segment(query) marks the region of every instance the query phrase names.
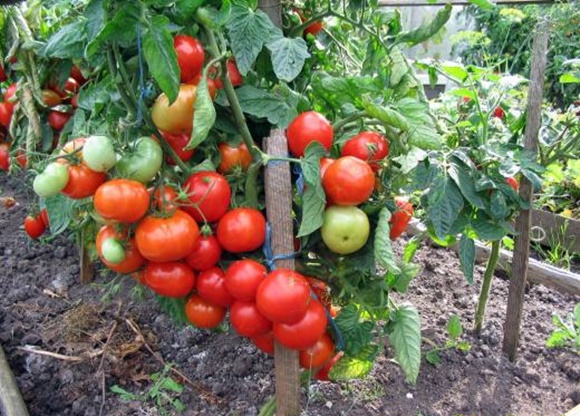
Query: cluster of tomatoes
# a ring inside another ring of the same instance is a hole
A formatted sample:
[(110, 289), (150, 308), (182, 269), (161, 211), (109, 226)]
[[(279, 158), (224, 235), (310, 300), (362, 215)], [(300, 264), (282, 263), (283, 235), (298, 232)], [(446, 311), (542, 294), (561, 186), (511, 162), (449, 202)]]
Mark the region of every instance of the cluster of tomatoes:
[[(375, 131), (364, 131), (345, 141), (340, 150), (340, 156), (336, 159), (326, 157), (321, 159), (320, 164), (321, 179), (327, 201), (321, 233), (323, 241), (332, 252), (345, 255), (356, 252), (366, 244), (370, 233), (370, 224), (366, 213), (358, 207), (368, 201), (375, 189), (378, 180), (377, 175), (389, 153), (389, 142), (385, 137)], [(288, 146), (292, 155), (302, 157), (307, 146), (316, 141), (329, 152), (333, 143), (334, 135), (332, 126), (324, 116), (314, 110), (300, 114), (292, 121), (287, 130)], [(397, 238), (404, 232), (414, 212), (412, 204), (400, 196), (394, 199), (398, 210), (392, 214), (390, 239)]]

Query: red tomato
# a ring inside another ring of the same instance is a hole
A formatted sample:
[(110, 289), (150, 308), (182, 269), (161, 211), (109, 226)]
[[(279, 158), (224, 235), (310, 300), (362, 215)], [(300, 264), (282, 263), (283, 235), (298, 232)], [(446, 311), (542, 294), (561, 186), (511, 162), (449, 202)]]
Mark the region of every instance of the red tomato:
[(303, 319), (308, 309), (311, 302), (310, 287), (306, 278), (297, 272), (287, 269), (277, 269), (270, 273), (264, 281), (260, 284), (256, 293), (256, 303), (259, 310), (263, 315), (275, 323), (293, 324)]
[(258, 288), (268, 275), (266, 267), (256, 261), (249, 259), (244, 259), (233, 262), (226, 271), (225, 276), (225, 285), (229, 293), (238, 300), (251, 301), (255, 299)]
[(342, 357), (343, 353), (342, 351), (334, 355), (334, 357), (329, 361), (318, 371), (314, 377), (315, 379), (323, 381), (329, 381), (329, 377), (328, 376), (330, 371), (337, 361)]
[(96, 190), (93, 201), (95, 209), (104, 219), (120, 222), (129, 223), (135, 222), (145, 215), (149, 206), (149, 194), (145, 186), (141, 183), (133, 180), (125, 179), (114, 179), (104, 183)]
[(178, 35), (174, 37), (174, 48), (177, 54), (177, 59), (180, 72), (181, 82), (186, 83), (190, 81), (202, 72), (205, 58), (205, 54), (203, 46), (199, 40), (186, 35)]
[(367, 131), (360, 133), (346, 142), (341, 151), (341, 156), (353, 156), (359, 159), (366, 161), (375, 172), (379, 170), (380, 166), (379, 161), (384, 159), (388, 156), (389, 150), (389, 144), (386, 138), (376, 132)]
[(155, 262), (163, 262), (176, 261), (184, 258), (192, 251), (199, 234), (199, 228), (196, 222), (186, 213), (178, 209), (168, 216), (160, 217), (151, 215), (147, 216), (140, 221), (135, 232), (135, 237), (138, 249), (146, 259)]
[(232, 305), (230, 309), (230, 318), (232, 326), (240, 335), (248, 337), (254, 337), (266, 334), (272, 330), (272, 322), (263, 316), (258, 310), (255, 303), (251, 301), (246, 301), (236, 300)]
[(48, 117), (48, 122), (51, 127), (56, 131), (62, 130), (72, 116), (72, 113), (67, 113), (56, 111), (50, 111)]
[(74, 199), (82, 199), (94, 195), (97, 190), (107, 179), (107, 172), (96, 172), (87, 167), (84, 163), (77, 165), (69, 165), (68, 169), (69, 179), (67, 185), (61, 192), (68, 197)]
[(5, 72), (2, 62), (0, 60), (0, 82), (3, 82), (7, 80), (8, 78)]
[(259, 349), (267, 354), (272, 355), (274, 354), (274, 336), (272, 331), (269, 331), (268, 333), (251, 338), (252, 343)]
[(316, 369), (321, 367), (331, 359), (335, 348), (331, 337), (326, 332), (312, 347), (299, 351), (299, 364), (302, 368), (309, 369)]
[(4, 143), (0, 143), (0, 170), (8, 171), (10, 166), (10, 157), (9, 150), (10, 152), (10, 147), (8, 144)]
[(350, 156), (346, 156), (338, 159), (328, 167), (322, 180), (323, 186), (328, 200), (332, 203), (343, 206), (358, 205), (368, 200), (374, 189), (375, 183), (375, 177), (373, 171), (367, 163), (357, 158)]
[(17, 100), (16, 95), (17, 87), (17, 83), (12, 83), (6, 90), (4, 96), (4, 100), (7, 102), (13, 103)]
[(187, 296), (193, 289), (195, 285), (195, 273), (186, 264), (179, 262), (162, 262), (164, 263), (149, 262), (145, 268), (143, 275), (144, 284), (156, 293), (163, 296), (175, 298), (179, 298)]
[(205, 300), (219, 306), (228, 307), (234, 302), (234, 299), (227, 289), (225, 283), (225, 273), (218, 267), (214, 267), (200, 272), (196, 281), (196, 291), (199, 296)]
[(188, 319), (196, 327), (209, 329), (214, 328), (220, 325), (224, 318), (226, 313), (226, 309), (222, 307), (213, 304), (204, 300), (197, 295), (193, 295), (188, 300), (185, 306), (185, 312)]
[(246, 172), (252, 161), (252, 156), (245, 143), (241, 142), (238, 146), (233, 147), (226, 143), (220, 143), (219, 146), (220, 159), (221, 161), (217, 169), (221, 173), (230, 173), (234, 171), (237, 166)]
[(69, 96), (73, 95), (80, 89), (80, 85), (78, 81), (73, 77), (69, 77), (66, 81), (64, 85), (64, 88), (65, 96)]
[(186, 258), (186, 262), (195, 270), (206, 270), (215, 266), (221, 257), (222, 250), (216, 237), (212, 235), (206, 235), (208, 236), (201, 235), (197, 240), (191, 253)]
[(513, 177), (508, 177), (507, 179), (506, 177), (506, 182), (517, 192), (519, 188), (519, 184), (517, 180)]
[(4, 102), (0, 102), (0, 125), (4, 126), (7, 129), (9, 129), (10, 124), (14, 109), (14, 105), (11, 103), (6, 101)]
[(78, 84), (82, 86), (83, 85), (87, 82), (87, 80), (83, 75), (80, 69), (75, 64), (71, 69), (70, 76), (77, 81)]
[(74, 109), (78, 108), (78, 99), (79, 95), (77, 92), (71, 99), (71, 104)]
[(323, 157), (323, 158), (320, 159), (320, 177), (323, 178), (329, 166), (334, 162), (336, 161), (334, 160), (336, 159)]
[[(226, 68), (228, 77), (233, 87), (235, 87), (243, 85), (243, 78), (233, 58), (229, 58), (226, 63)], [(215, 82), (216, 89), (224, 88), (221, 79), (217, 78), (216, 77)]]
[(400, 197), (395, 197), (395, 203), (398, 209), (396, 212), (392, 214), (390, 221), (390, 239), (395, 239), (399, 237), (406, 229), (411, 219), (414, 212), (413, 206), (407, 199)]
[(178, 194), (174, 187), (170, 185), (161, 185), (154, 189), (153, 195), (154, 207), (163, 213), (169, 213), (173, 211), (178, 208), (176, 199), (177, 201)]
[(39, 238), (46, 230), (46, 226), (40, 215), (35, 217), (28, 214), (24, 221), (24, 228), (26, 232), (30, 238), (35, 239)]
[[(217, 90), (216, 83), (218, 81), (208, 76), (207, 78), (206, 76), (207, 87), (208, 85), (208, 91), (212, 100), (214, 101)], [(202, 74), (202, 72), (195, 77), (186, 83), (188, 84), (198, 86), (201, 80)], [(215, 72), (215, 69), (212, 71), (213, 67), (209, 70), (211, 71), (209, 72)]]
[(158, 96), (151, 109), (151, 116), (154, 124), (160, 130), (172, 134), (180, 134), (182, 133), (191, 134), (193, 123), (194, 106), (196, 98), (196, 86), (183, 83), (180, 87), (177, 99), (170, 105), (168, 97), (163, 93)]
[(190, 176), (183, 184), (183, 188), (188, 194), (189, 205), (184, 206), (183, 209), (199, 222), (214, 222), (220, 219), (226, 212), (230, 204), (231, 190), (229, 185), (225, 177), (218, 173), (209, 171), (196, 173)]
[(48, 212), (46, 208), (45, 208), (41, 210), (40, 215), (44, 223), (47, 228), (50, 227)]
[(48, 107), (52, 107), (58, 105), (62, 103), (62, 97), (57, 93), (53, 90), (49, 89), (43, 89), (42, 92), (42, 97), (44, 104)]
[(499, 106), (495, 108), (493, 113), (493, 117), (502, 119), (505, 117), (505, 113), (503, 109)]
[(333, 128), (329, 121), (321, 114), (315, 111), (308, 111), (297, 116), (289, 125), (286, 132), (290, 153), (297, 157), (302, 157), (307, 146), (314, 141), (319, 142), (326, 150), (330, 150), (333, 140)]
[[(190, 139), (190, 135), (187, 133), (176, 134), (172, 134), (164, 132), (161, 132), (161, 134), (174, 151), (175, 151), (182, 161), (186, 162), (191, 159), (195, 152), (195, 150), (184, 150), (184, 147), (189, 143)], [(167, 156), (167, 160), (170, 165), (175, 165), (175, 163), (171, 157)]]
[(223, 249), (232, 253), (239, 253), (252, 251), (261, 247), (265, 240), (266, 224), (266, 220), (264, 216), (259, 210), (252, 208), (236, 208), (226, 213), (219, 221), (216, 234), (219, 242)]
[(322, 335), (326, 332), (327, 320), (324, 308), (318, 301), (311, 301), (307, 310), (302, 319), (293, 324), (274, 323), (273, 328), (274, 335), (276, 340), (286, 347), (292, 349), (300, 350), (309, 348), (315, 345)]
[[(121, 228), (110, 225), (104, 225), (99, 231), (96, 238), (96, 246), (97, 252), (102, 262), (110, 269), (118, 273), (127, 274), (134, 272), (143, 266), (145, 260), (137, 249), (133, 238), (128, 238), (128, 232), (126, 228), (121, 227)], [(104, 258), (102, 248), (104, 242), (110, 238), (114, 238), (123, 242), (125, 253), (125, 257), (122, 262), (115, 264), (109, 262)]]
[(311, 34), (314, 36), (316, 36), (322, 31), (323, 27), (323, 23), (320, 21), (316, 21), (309, 25), (304, 31), (305, 34)]
[(16, 153), (16, 157), (15, 158), (18, 164), (25, 170), (28, 166), (28, 160), (26, 152), (22, 149), (18, 149)]

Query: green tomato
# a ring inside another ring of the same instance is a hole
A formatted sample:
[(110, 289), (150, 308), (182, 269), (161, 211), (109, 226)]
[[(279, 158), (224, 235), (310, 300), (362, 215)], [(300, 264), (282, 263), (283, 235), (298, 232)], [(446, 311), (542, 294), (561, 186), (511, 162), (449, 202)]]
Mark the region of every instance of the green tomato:
[(104, 260), (110, 263), (115, 264), (119, 264), (125, 260), (126, 255), (125, 250), (121, 242), (114, 238), (108, 238), (102, 243), (101, 249)]
[(136, 141), (134, 149), (123, 156), (117, 164), (117, 171), (121, 177), (134, 180), (146, 184), (158, 173), (162, 163), (163, 153), (160, 145), (152, 137), (143, 136)]
[(36, 194), (42, 197), (49, 197), (57, 194), (66, 187), (69, 179), (68, 166), (64, 164), (53, 162), (47, 166), (43, 172), (36, 176), (33, 182), (33, 188)]
[(364, 246), (368, 239), (370, 231), (370, 226), (368, 218), (364, 211), (354, 206), (331, 206), (325, 210), (321, 232), (323, 241), (330, 250), (336, 253), (345, 255), (355, 252)]
[(117, 162), (117, 156), (115, 152), (112, 139), (106, 136), (101, 136), (95, 135), (89, 137), (83, 145), (83, 159), (85, 164), (92, 170), (98, 172), (105, 172), (112, 168)]

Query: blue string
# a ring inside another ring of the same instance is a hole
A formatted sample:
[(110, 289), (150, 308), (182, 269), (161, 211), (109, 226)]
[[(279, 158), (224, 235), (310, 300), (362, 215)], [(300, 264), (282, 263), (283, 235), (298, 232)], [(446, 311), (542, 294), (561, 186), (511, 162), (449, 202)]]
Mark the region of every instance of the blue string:
[(270, 271), (277, 269), (275, 263), (278, 260), (282, 260), (294, 258), (297, 256), (297, 253), (274, 255), (271, 244), (271, 240), (272, 230), (271, 226), (268, 221), (266, 224), (266, 232), (265, 241), (263, 247), (263, 252), (265, 256), (265, 261), (267, 266)]
[(278, 166), (289, 162), (282, 160), (270, 159), (266, 164), (266, 166)]
[(304, 177), (303, 172), (300, 165), (296, 163), (293, 167), (293, 173), (297, 175), (296, 184), (297, 190), (299, 195), (303, 195), (304, 189)]
[(142, 52), (141, 35), (141, 25), (137, 25), (137, 47), (138, 51), (139, 73), (139, 94), (137, 106), (137, 125), (141, 125), (143, 121), (143, 115), (142, 110), (144, 99), (145, 94), (144, 79), (144, 68)]
[(330, 313), (330, 311), (326, 309), (315, 292), (311, 290), (311, 297), (319, 302), (323, 305), (326, 317), (331, 329), (335, 336), (335, 347), (339, 350), (343, 350), (344, 346), (344, 340), (341, 332), (339, 328), (334, 319)]

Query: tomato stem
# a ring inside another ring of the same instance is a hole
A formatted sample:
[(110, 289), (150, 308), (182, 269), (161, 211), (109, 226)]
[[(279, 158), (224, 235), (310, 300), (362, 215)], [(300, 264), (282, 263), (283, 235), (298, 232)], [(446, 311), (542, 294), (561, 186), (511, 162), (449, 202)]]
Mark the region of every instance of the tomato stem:
[(332, 126), (334, 132), (338, 131), (346, 125), (363, 117), (367, 115), (367, 114), (366, 110), (362, 110), (348, 116), (343, 119), (336, 121)]
[(495, 269), (498, 264), (501, 241), (492, 241), (491, 253), (486, 266), (476, 311), (474, 321), (474, 327), (473, 329), (475, 334), (479, 334), (481, 331), (487, 302), (490, 291)]

